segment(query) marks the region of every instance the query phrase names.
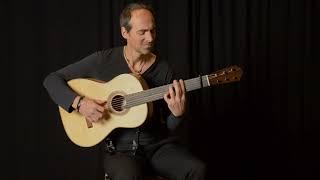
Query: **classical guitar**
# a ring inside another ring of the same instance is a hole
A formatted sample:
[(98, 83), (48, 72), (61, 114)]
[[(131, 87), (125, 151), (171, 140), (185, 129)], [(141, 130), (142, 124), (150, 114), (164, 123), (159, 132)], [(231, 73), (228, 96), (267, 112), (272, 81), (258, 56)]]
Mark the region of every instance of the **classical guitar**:
[[(99, 100), (107, 100), (106, 106), (108, 106), (109, 113), (104, 116), (105, 117), (96, 123), (89, 123), (81, 114), (76, 111), (69, 113), (60, 106), (59, 109), (64, 128), (68, 137), (70, 138), (72, 142), (82, 147), (90, 147), (96, 145), (109, 135), (115, 128), (132, 128), (140, 126), (152, 112), (152, 101), (161, 100), (171, 84), (149, 89), (142, 78), (131, 74), (122, 74), (107, 82), (98, 81), (91, 79), (75, 79), (68, 81), (68, 85), (76, 92), (80, 95)], [(185, 80), (186, 93), (187, 92), (205, 87), (239, 81), (242, 75), (242, 71), (240, 67), (236, 66), (231, 66), (217, 71), (211, 74)]]

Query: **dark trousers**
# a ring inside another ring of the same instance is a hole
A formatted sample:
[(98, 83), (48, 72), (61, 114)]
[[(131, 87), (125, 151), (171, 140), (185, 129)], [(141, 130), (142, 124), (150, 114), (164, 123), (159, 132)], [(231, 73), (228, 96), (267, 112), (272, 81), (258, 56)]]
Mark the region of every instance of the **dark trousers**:
[(181, 146), (177, 144), (170, 143), (162, 145), (156, 149), (150, 150), (143, 150), (139, 151), (134, 155), (130, 152), (126, 152), (106, 153), (104, 160), (104, 167), (105, 171), (111, 178), (111, 180), (133, 180), (141, 179), (145, 176), (152, 172), (156, 174), (167, 178), (171, 180), (201, 180), (205, 179), (205, 164), (200, 160), (195, 157), (189, 152)]

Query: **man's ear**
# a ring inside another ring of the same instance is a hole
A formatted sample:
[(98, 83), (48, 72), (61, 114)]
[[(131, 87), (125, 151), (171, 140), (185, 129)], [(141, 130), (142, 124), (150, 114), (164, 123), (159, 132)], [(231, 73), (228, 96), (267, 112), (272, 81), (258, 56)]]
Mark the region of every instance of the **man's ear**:
[(127, 30), (123, 27), (121, 27), (121, 34), (124, 39), (127, 39), (128, 38), (128, 34)]

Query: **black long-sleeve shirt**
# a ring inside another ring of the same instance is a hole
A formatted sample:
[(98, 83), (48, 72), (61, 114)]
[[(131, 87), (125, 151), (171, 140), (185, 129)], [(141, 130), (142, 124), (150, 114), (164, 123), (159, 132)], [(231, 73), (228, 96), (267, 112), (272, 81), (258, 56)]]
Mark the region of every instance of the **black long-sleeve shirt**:
[[(123, 47), (117, 47), (115, 48), (96, 52), (73, 64), (67, 66), (59, 70), (48, 75), (44, 81), (44, 86), (55, 103), (69, 112), (73, 112), (72, 104), (75, 98), (78, 94), (73, 91), (67, 84), (67, 81), (77, 78), (92, 78), (106, 82), (111, 80), (118, 75), (125, 73), (131, 73), (131, 72), (123, 56)], [(178, 126), (182, 119), (175, 117), (171, 114), (169, 112), (164, 101), (161, 100), (154, 102), (154, 112), (151, 120), (147, 120), (140, 128), (141, 129), (140, 142), (142, 144), (147, 144), (162, 139), (167, 135), (169, 131), (164, 132), (164, 129), (173, 131)], [(158, 58), (142, 75), (143, 79), (147, 82), (149, 88), (156, 87), (167, 84), (172, 83), (174, 76), (173, 72), (166, 61)], [(123, 141), (131, 141), (135, 136), (136, 129), (122, 128), (117, 128), (107, 137), (111, 137), (116, 140)], [(166, 124), (160, 123), (161, 118), (166, 119)]]

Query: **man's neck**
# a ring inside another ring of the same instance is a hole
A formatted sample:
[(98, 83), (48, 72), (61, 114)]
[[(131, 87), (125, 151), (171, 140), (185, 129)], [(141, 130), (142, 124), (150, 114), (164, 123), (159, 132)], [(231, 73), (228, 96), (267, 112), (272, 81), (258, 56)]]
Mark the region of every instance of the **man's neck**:
[(149, 56), (147, 55), (146, 55), (138, 53), (130, 48), (129, 46), (125, 46), (124, 50), (125, 56), (129, 62), (129, 63), (133, 65), (141, 61), (147, 57), (145, 56)]

